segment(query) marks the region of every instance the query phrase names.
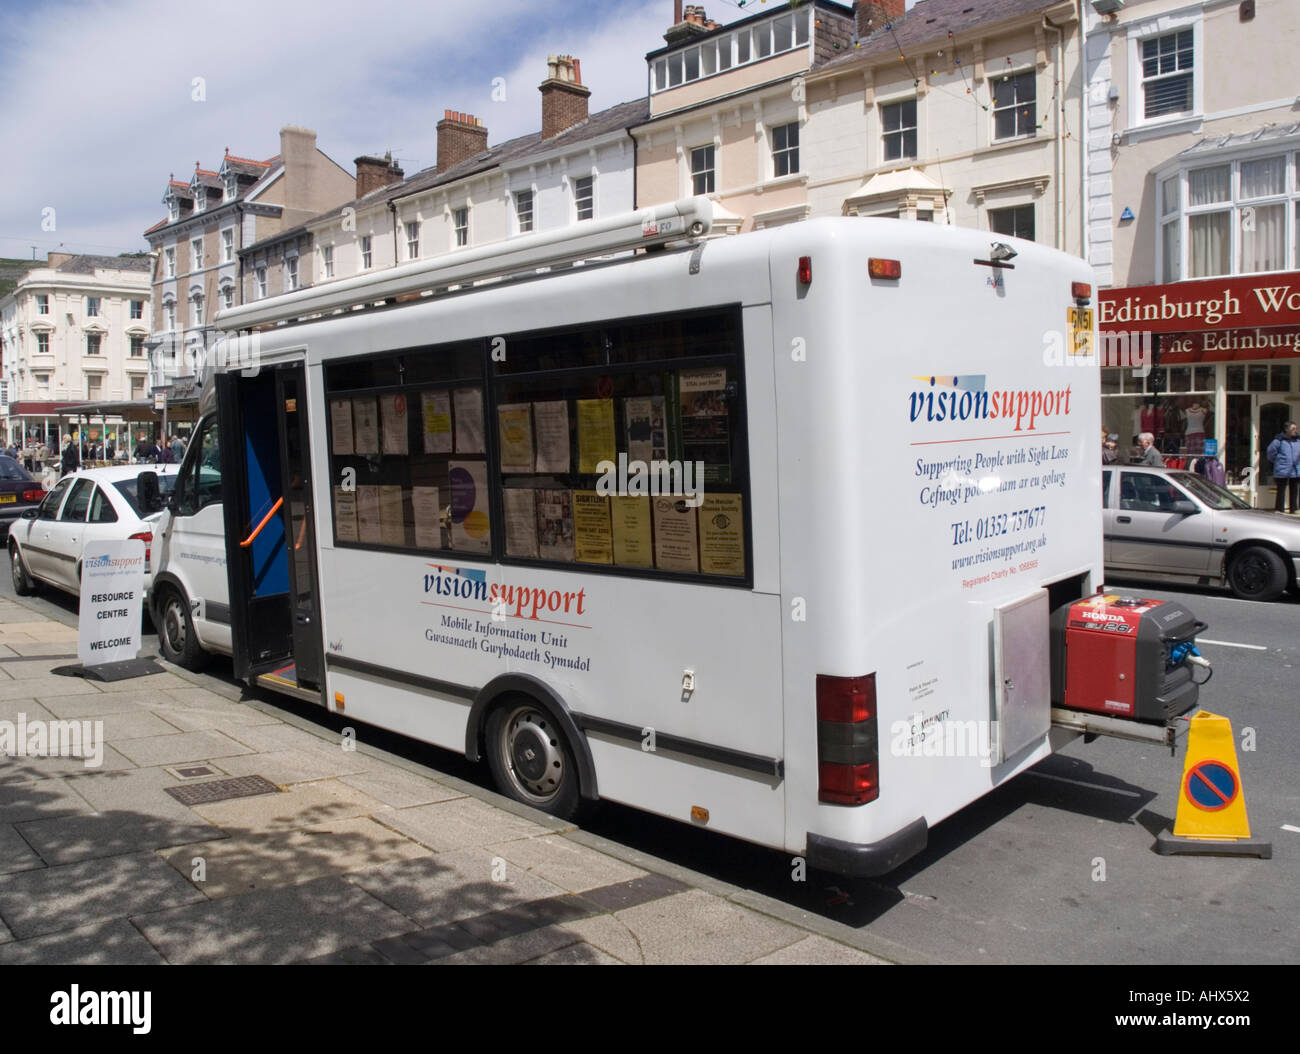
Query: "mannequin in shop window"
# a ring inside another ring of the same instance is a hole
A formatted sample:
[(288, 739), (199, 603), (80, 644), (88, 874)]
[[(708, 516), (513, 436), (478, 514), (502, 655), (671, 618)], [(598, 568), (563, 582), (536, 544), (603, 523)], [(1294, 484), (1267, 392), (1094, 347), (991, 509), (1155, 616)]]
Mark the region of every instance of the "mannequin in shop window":
[(1193, 396), (1185, 400), (1187, 404), (1184, 408), (1186, 427), (1184, 442), (1186, 453), (1193, 456), (1201, 455), (1204, 451), (1204, 444), (1212, 411), (1200, 397)]

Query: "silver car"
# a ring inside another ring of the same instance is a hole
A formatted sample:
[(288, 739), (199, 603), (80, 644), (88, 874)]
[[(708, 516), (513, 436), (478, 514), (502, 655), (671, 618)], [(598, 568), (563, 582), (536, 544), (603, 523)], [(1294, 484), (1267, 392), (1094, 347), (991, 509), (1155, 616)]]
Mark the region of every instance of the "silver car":
[(1272, 600), (1296, 585), (1300, 561), (1300, 519), (1250, 506), (1220, 486), (1190, 471), (1115, 465), (1103, 469), (1104, 557), (1107, 575), (1226, 586), (1243, 599)]

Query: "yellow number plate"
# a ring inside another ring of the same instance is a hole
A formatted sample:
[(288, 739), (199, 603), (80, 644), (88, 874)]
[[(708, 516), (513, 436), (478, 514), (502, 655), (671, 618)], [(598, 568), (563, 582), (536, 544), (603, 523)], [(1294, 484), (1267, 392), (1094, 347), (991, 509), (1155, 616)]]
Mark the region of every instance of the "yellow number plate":
[(1092, 309), (1075, 307), (1067, 310), (1067, 321), (1070, 338), (1069, 347), (1069, 355), (1091, 356), (1095, 349), (1094, 314)]
[(16, 503), (17, 497), (15, 494), (0, 494), (0, 504), (7, 503)]

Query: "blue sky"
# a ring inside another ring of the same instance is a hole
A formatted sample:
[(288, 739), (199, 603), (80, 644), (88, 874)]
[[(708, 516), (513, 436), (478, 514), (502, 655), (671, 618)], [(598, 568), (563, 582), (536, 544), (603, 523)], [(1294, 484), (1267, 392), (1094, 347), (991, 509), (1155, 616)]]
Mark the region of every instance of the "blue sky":
[[(227, 145), (234, 155), (265, 159), (279, 152), (279, 127), (294, 123), (317, 130), (319, 147), (351, 173), (355, 156), (392, 151), (409, 175), (434, 163), (435, 123), (448, 108), (482, 117), (493, 144), (540, 127), (539, 83), (545, 78), (548, 53), (569, 53), (580, 59), (592, 113), (645, 92), (645, 53), (659, 46), (672, 16), (672, 0), (492, 0), (491, 4), (439, 0), (230, 0), (198, 6), (166, 0), (0, 0), (0, 139), (9, 152), (0, 189), (0, 256), (29, 258), (55, 248), (110, 254), (147, 248), (141, 233), (165, 214), (161, 201), (169, 173), (187, 181), (196, 161), (215, 170)], [(778, 0), (700, 0), (710, 17), (726, 24), (778, 4)], [(505, 79), (505, 100), (492, 100), (493, 78)]]

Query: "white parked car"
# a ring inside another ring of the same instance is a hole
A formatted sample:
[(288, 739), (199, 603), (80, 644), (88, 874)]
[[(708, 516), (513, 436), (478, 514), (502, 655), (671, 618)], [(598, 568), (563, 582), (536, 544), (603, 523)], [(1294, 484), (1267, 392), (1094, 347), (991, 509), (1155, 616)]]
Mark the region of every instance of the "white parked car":
[[(151, 550), (154, 528), (162, 508), (142, 509), (137, 493), (137, 482), (142, 466), (122, 466), (86, 470), (71, 474), (58, 481), (38, 507), (27, 511), (10, 526), (8, 544), (14, 590), (20, 596), (30, 595), (41, 584), (47, 584), (74, 595), (79, 595), (83, 549), (91, 541), (139, 539), (146, 545), (145, 576), (146, 596), (151, 582)], [(148, 468), (158, 474), (158, 488), (164, 499), (176, 483), (177, 466), (159, 465)]]

